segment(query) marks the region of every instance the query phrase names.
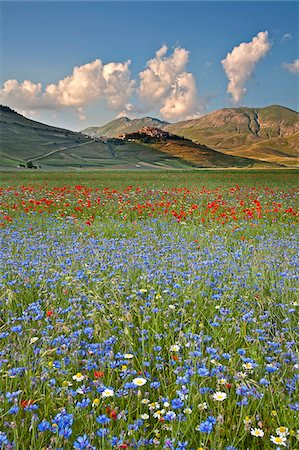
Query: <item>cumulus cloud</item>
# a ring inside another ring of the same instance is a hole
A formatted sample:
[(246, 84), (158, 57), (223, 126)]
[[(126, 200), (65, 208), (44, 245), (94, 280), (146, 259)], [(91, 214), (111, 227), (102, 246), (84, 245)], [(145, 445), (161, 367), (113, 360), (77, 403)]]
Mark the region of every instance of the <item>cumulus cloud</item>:
[(282, 37), (282, 42), (284, 42), (288, 40), (291, 40), (292, 38), (292, 34), (290, 33), (285, 33)]
[(292, 62), (294, 63), (284, 63), (283, 66), (286, 69), (290, 72), (295, 74), (299, 73), (299, 59), (296, 59)]
[(178, 47), (174, 49), (173, 53), (167, 57), (168, 48), (164, 44), (156, 53), (154, 58), (148, 61), (146, 69), (139, 74), (140, 80), (140, 84), (138, 90), (139, 97), (144, 107), (150, 110), (158, 108), (162, 117), (167, 120), (175, 120), (184, 119), (190, 116), (199, 115), (200, 107), (195, 79), (192, 73), (185, 72), (189, 57), (189, 53), (186, 49)]
[(87, 64), (74, 68), (72, 74), (59, 81), (57, 84), (48, 84), (43, 91), (41, 83), (35, 84), (28, 80), (20, 83), (16, 80), (9, 80), (4, 83), (3, 87), (0, 91), (1, 102), (17, 109), (23, 109), (27, 110), (39, 108), (59, 110), (65, 108), (76, 108), (81, 119), (84, 119), (84, 115), (83, 108), (91, 103), (101, 99), (105, 99), (109, 109), (118, 111), (124, 107), (132, 93), (134, 89), (134, 82), (131, 78), (129, 69), (130, 61), (119, 63), (112, 62), (104, 65), (100, 59), (96, 60)]
[(13, 107), (17, 107), (20, 109), (34, 109), (40, 107), (42, 102), (42, 87), (41, 83), (35, 84), (28, 80), (26, 80), (21, 83), (14, 79), (12, 79), (5, 82), (2, 89), (0, 89), (0, 97), (2, 102), (9, 105)]
[(259, 33), (251, 40), (253, 41), (246, 43), (244, 42), (233, 48), (231, 52), (226, 55), (226, 58), (221, 61), (229, 81), (227, 89), (227, 93), (230, 93), (235, 103), (239, 103), (246, 92), (246, 88), (245, 86), (247, 82), (252, 76), (257, 63), (268, 53), (271, 47), (267, 30)]
[[(203, 113), (203, 102), (199, 98), (194, 75), (186, 70), (189, 58), (189, 51), (183, 48), (177, 47), (168, 54), (168, 47), (164, 44), (155, 54), (154, 58), (148, 61), (144, 70), (139, 73), (139, 83), (133, 80), (129, 69), (131, 61), (121, 62), (112, 62), (105, 64), (99, 59), (80, 66), (74, 67), (71, 74), (55, 83), (44, 86), (40, 83), (34, 83), (28, 80), (21, 82), (14, 80), (7, 80), (0, 90), (0, 101), (20, 112), (28, 111), (45, 110), (62, 111), (68, 109), (76, 110), (81, 121), (85, 119), (85, 108), (92, 103), (101, 100), (105, 100), (108, 108), (120, 116), (125, 115), (134, 116), (159, 111), (163, 118), (170, 121), (181, 120), (196, 117)], [(134, 103), (131, 98), (134, 93)]]

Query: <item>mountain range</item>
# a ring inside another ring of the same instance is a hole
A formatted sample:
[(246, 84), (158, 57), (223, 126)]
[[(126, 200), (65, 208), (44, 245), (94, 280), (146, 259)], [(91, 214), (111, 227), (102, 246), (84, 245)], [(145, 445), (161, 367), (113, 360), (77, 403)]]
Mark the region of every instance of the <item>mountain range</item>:
[(90, 127), (80, 132), (76, 132), (43, 124), (26, 118), (5, 106), (0, 106), (0, 167), (41, 167), (45, 169), (86, 168), (107, 168), (124, 169), (149, 168), (231, 167), (290, 166), (298, 165), (299, 127), (298, 113), (280, 106), (272, 106), (264, 108), (232, 108), (219, 110), (197, 119), (172, 124), (150, 117), (137, 119), (119, 118), (101, 127)]
[[(289, 166), (298, 164), (299, 148), (299, 113), (280, 105), (273, 105), (262, 108), (249, 108), (245, 107), (220, 109), (198, 118), (172, 124), (161, 121), (158, 127), (177, 135), (183, 136), (195, 142), (226, 154), (245, 157)], [(100, 136), (116, 137), (122, 133), (129, 133), (139, 130), (143, 126), (156, 127), (156, 119), (146, 117), (142, 119), (135, 119), (131, 120), (126, 117), (121, 117), (101, 127), (92, 127), (85, 129), (83, 133)]]

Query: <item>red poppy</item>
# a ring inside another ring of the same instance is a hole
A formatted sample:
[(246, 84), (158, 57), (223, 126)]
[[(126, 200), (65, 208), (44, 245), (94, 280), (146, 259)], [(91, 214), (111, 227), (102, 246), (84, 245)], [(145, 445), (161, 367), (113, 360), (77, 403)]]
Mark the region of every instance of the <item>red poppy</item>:
[(95, 379), (100, 378), (104, 376), (104, 372), (100, 371), (94, 371), (94, 377), (97, 378)]
[(112, 410), (109, 415), (110, 418), (114, 420), (117, 420), (117, 412), (114, 410)]

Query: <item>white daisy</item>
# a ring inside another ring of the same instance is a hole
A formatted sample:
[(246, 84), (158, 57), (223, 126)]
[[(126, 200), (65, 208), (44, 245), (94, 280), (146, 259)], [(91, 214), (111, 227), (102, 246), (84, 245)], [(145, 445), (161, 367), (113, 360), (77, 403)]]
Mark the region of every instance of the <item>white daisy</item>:
[(179, 351), (181, 347), (179, 345), (175, 344), (173, 345), (171, 345), (169, 350), (172, 352), (177, 352)]
[(112, 389), (107, 388), (102, 392), (101, 396), (102, 394), (102, 398), (111, 397), (114, 395), (114, 390)]
[(289, 435), (289, 431), (288, 428), (284, 427), (285, 426), (280, 426), (280, 427), (276, 429), (276, 432), (279, 436), (284, 437), (288, 435)]
[(264, 436), (264, 432), (263, 430), (258, 428), (254, 428), (254, 429), (252, 428), (250, 432), (251, 434), (252, 435), (258, 437), (262, 437)]
[(218, 391), (213, 394), (213, 399), (217, 401), (222, 401), (226, 399), (227, 398), (227, 394), (224, 392), (223, 392)]
[(279, 445), (287, 447), (286, 446), (286, 444), (287, 438), (282, 436), (274, 436), (272, 434), (270, 438), (271, 442), (272, 442)]
[(132, 380), (133, 384), (135, 384), (137, 386), (144, 386), (142, 385), (146, 384), (147, 380), (143, 378), (139, 377), (140, 378), (135, 378)]
[(79, 382), (80, 381), (84, 380), (85, 378), (85, 376), (81, 373), (79, 372), (71, 378), (74, 378), (72, 379)]

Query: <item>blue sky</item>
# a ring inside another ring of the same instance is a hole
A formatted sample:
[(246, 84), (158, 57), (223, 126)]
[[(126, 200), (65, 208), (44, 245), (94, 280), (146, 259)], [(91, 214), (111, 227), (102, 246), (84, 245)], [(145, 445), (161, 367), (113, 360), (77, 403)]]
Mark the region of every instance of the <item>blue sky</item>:
[[(243, 1), (141, 2), (36, 2), (11, 2), (2, 2), (1, 26), (1, 59), (2, 63), (1, 86), (9, 80), (17, 80), (18, 84), (9, 84), (2, 93), (1, 101), (37, 120), (74, 129), (81, 129), (90, 125), (100, 125), (116, 117), (123, 112), (130, 116), (150, 115), (174, 121), (224, 107), (242, 105), (259, 107), (271, 104), (280, 104), (298, 110), (298, 77), (296, 65), (291, 66), (298, 57), (298, 3), (293, 1), (247, 2)], [(105, 86), (98, 89), (96, 83), (76, 98), (75, 84), (85, 79), (69, 80), (59, 85), (60, 81), (73, 74), (74, 67), (91, 63), (98, 59), (102, 63), (82, 70), (82, 78), (88, 70), (87, 82), (101, 83), (98, 73), (109, 63), (116, 64), (108, 69), (115, 72), (106, 76)], [(250, 46), (239, 48), (241, 43), (251, 43), (260, 32), (268, 32), (259, 38), (262, 46), (261, 55), (254, 61), (249, 60), (245, 53), (252, 51)], [(235, 77), (236, 60), (240, 65), (240, 71), (237, 75), (239, 85), (231, 87), (231, 92), (227, 93), (229, 78)], [(234, 58), (225, 72), (222, 62), (235, 47)], [(118, 95), (114, 76), (121, 76), (123, 84)], [(24, 91), (23, 80), (31, 81), (30, 92)], [(181, 52), (176, 59), (173, 55), (176, 48), (185, 49), (188, 53)], [(158, 58), (155, 54), (164, 45), (168, 47)], [(45, 95), (46, 86), (55, 85), (50, 94)], [(158, 65), (163, 73), (156, 78), (156, 69)], [(160, 64), (147, 65), (148, 61), (154, 59)], [(172, 71), (173, 63), (178, 71), (174, 74), (166, 73)], [(143, 86), (139, 74), (144, 73)], [(161, 88), (162, 92), (160, 97), (155, 94)], [(124, 65), (127, 60), (132, 61), (128, 66)], [(169, 87), (165, 84), (169, 78)]]

